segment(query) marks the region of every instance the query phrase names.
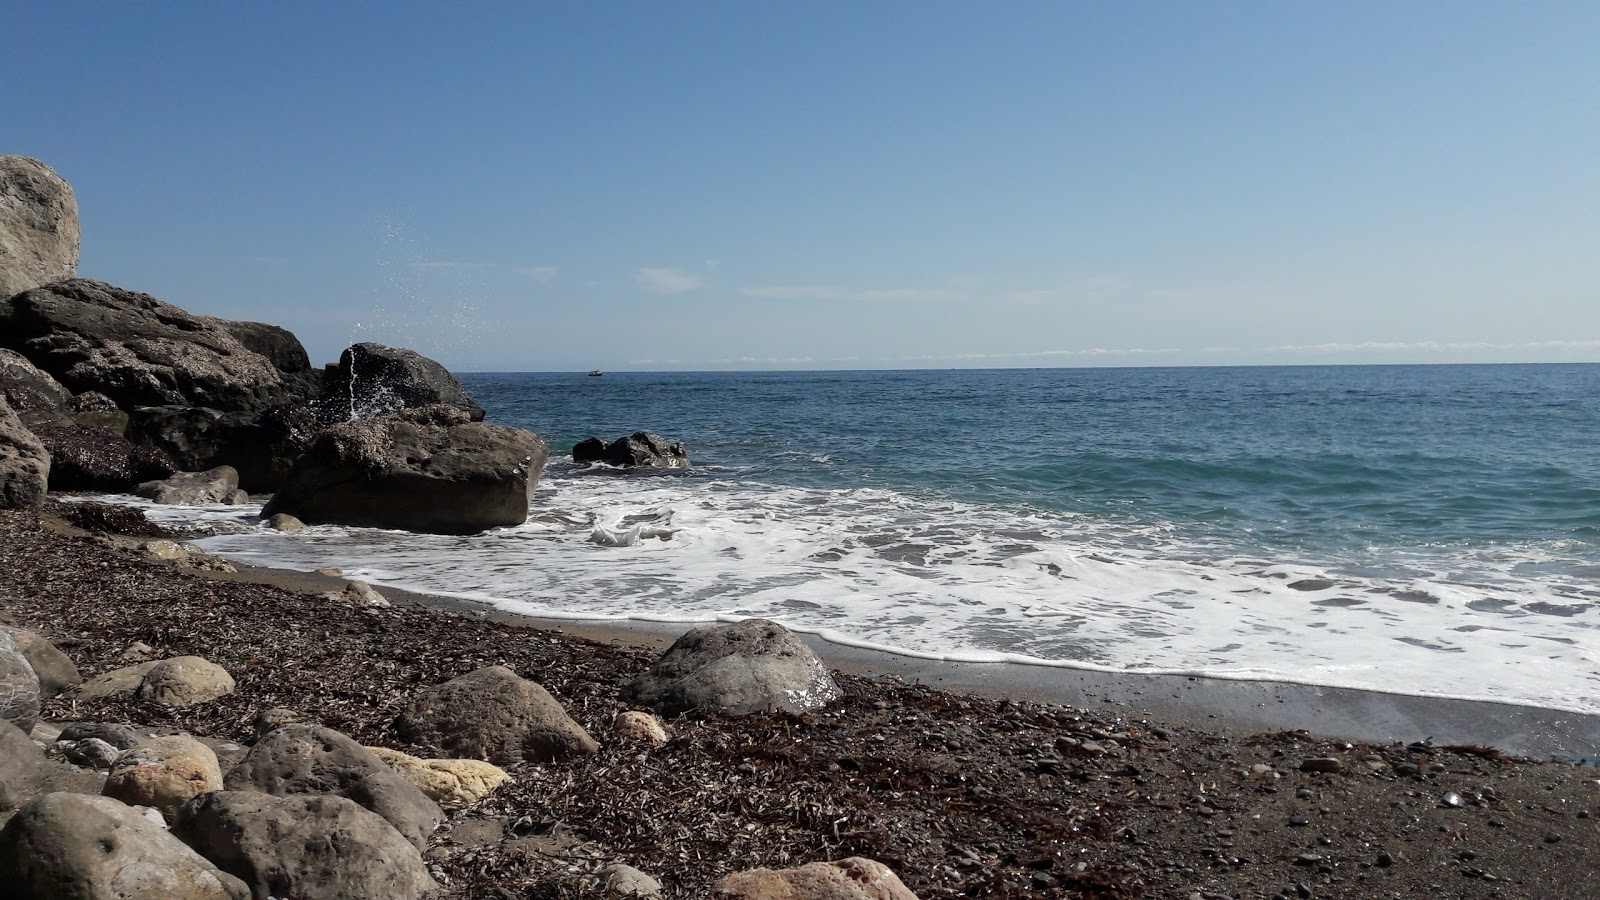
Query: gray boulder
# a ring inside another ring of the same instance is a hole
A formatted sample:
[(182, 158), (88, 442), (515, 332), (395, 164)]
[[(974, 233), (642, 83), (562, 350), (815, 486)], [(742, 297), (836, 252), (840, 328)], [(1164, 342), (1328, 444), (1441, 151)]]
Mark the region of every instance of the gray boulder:
[(44, 423), (61, 420), (67, 416), (73, 395), (51, 376), (14, 351), (0, 348), (0, 395), (11, 407), (27, 427), (32, 428)]
[(26, 428), (4, 399), (0, 397), (0, 509), (37, 508), (43, 501), (47, 492), (50, 457), (44, 446), (36, 436)]
[(0, 300), (29, 289), (74, 275), (80, 252), (80, 226), (75, 198), (70, 185), (46, 164), (26, 156), (0, 155)]
[(751, 619), (728, 625), (691, 630), (678, 639), (649, 670), (627, 682), (621, 693), (622, 700), (650, 706), (668, 715), (696, 710), (727, 715), (741, 715), (778, 711), (799, 713), (819, 708), (841, 697), (843, 693), (811, 649), (781, 625), (767, 620)]
[(8, 721), (23, 731), (30, 731), (38, 720), (41, 702), (40, 681), (28, 660), (9, 634), (0, 632), (0, 720)]
[(224, 783), (230, 791), (255, 791), (276, 796), (303, 794), (327, 794), (345, 797), (384, 818), (419, 849), (444, 818), (439, 806), (353, 739), (329, 728), (302, 724), (291, 724), (268, 732), (228, 774)]
[(82, 682), (82, 677), (72, 660), (52, 643), (35, 632), (10, 626), (0, 625), (0, 634), (8, 635), (16, 648), (28, 661), (38, 679), (42, 699), (48, 699)]
[(293, 389), (267, 358), (248, 349), (223, 327), (145, 294), (86, 279), (68, 279), (29, 290), (0, 303), (0, 345), (15, 350), (74, 392), (96, 391), (112, 399), (121, 408), (168, 405), (201, 406), (227, 411), (263, 408), (292, 398)]
[(0, 719), (0, 812), (14, 809), (44, 790), (49, 776), (48, 761), (43, 750), (23, 731), (6, 719)]
[(466, 534), (526, 522), (530, 500), (548, 453), (544, 439), (529, 431), (467, 420), (467, 414), (454, 406), (433, 405), (335, 425), (318, 436), (294, 464), (281, 488), (263, 510), (265, 516), (286, 512), (308, 524), (341, 524), (446, 534)]
[(682, 442), (665, 438), (652, 432), (641, 431), (615, 440), (607, 444), (597, 437), (588, 438), (574, 446), (572, 454), (575, 463), (600, 463), (623, 468), (687, 468), (690, 463)]
[(119, 750), (128, 750), (150, 739), (153, 735), (147, 731), (125, 724), (97, 722), (78, 722), (66, 725), (58, 737), (58, 741), (75, 742), (89, 740), (100, 740)]
[(338, 364), (327, 366), (318, 412), (324, 421), (332, 423), (383, 415), (402, 408), (446, 404), (466, 411), (471, 421), (483, 421), (484, 409), (470, 396), (455, 377), (441, 364), (409, 349), (393, 348), (374, 343), (357, 343), (343, 351)]
[(437, 889), (418, 852), (389, 822), (345, 798), (332, 796), (271, 796), (253, 792), (222, 791), (198, 796), (177, 810), (172, 833), (224, 870), (243, 880), (256, 900), (291, 896), (300, 900), (412, 900)]
[(239, 477), (237, 471), (230, 466), (221, 466), (202, 472), (178, 472), (162, 480), (141, 483), (135, 488), (135, 493), (158, 504), (194, 506), (198, 505), (229, 504), (237, 502), (235, 495), (239, 492)]
[(182, 656), (137, 664), (109, 671), (88, 680), (77, 688), (76, 696), (79, 701), (132, 698), (173, 708), (185, 708), (217, 699), (233, 692), (236, 685), (230, 674), (221, 667), (197, 656)]
[(420, 692), (410, 701), (396, 723), (396, 731), (404, 741), (441, 750), (446, 756), (484, 760), (504, 767), (521, 761), (548, 762), (596, 752), (598, 744), (541, 685), (520, 677), (504, 666), (489, 666)]
[(111, 798), (50, 792), (26, 804), (0, 831), (0, 892), (9, 897), (69, 900), (129, 900), (155, 897), (164, 900), (247, 900), (251, 893), (239, 879), (224, 873), (142, 813)]

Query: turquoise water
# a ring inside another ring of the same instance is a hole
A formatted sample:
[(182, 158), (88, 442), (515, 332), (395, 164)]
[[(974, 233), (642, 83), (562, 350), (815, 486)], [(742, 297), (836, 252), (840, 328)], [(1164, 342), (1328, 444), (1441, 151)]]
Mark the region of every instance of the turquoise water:
[[(763, 615), (838, 641), (931, 657), (1287, 681), (1486, 699), (1600, 713), (1600, 483), (1600, 365), (1534, 365), (768, 373), (467, 374), (461, 378), (495, 422), (535, 429), (553, 449), (527, 525), (462, 539), (329, 527), (283, 536), (251, 525), (206, 541), (216, 551), (298, 569), (335, 565), (380, 582), (459, 595), (542, 616), (695, 622)], [(691, 470), (640, 474), (574, 467), (566, 453), (584, 436), (615, 437), (642, 428), (684, 440), (696, 465)]]

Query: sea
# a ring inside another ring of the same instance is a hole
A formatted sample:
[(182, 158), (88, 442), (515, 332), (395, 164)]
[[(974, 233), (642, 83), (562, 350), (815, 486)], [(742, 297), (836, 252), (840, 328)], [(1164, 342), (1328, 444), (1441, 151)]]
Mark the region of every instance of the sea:
[[(657, 373), (472, 373), (459, 376), (494, 422), (538, 431), (551, 448), (526, 524), (462, 538), (323, 525), (287, 535), (262, 528), (249, 508), (151, 508), (155, 516), (216, 531), (198, 542), (206, 550), (250, 563), (304, 570), (333, 567), (376, 584), (465, 598), (529, 616), (620, 622), (713, 623), (761, 616), (842, 644), (926, 658), (1303, 683), (1600, 713), (1600, 364)], [(685, 442), (692, 467), (633, 472), (571, 463), (570, 447), (592, 434), (610, 439), (644, 429)]]

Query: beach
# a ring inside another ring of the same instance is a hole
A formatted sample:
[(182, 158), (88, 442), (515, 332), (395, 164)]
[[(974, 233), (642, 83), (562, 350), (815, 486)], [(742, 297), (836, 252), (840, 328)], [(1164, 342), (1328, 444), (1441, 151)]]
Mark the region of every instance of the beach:
[[(1284, 687), (1224, 688), (1131, 676), (1109, 679), (1058, 671), (1059, 684), (907, 663), (886, 666), (875, 654), (825, 654), (847, 696), (823, 710), (798, 716), (669, 718), (672, 740), (653, 750), (612, 735), (620, 681), (650, 664), (671, 636), (637, 629), (524, 622), (463, 602), (391, 594), (391, 609), (360, 609), (326, 600), (324, 576), (257, 569), (218, 575), (149, 561), (109, 538), (79, 532), (48, 511), (0, 513), (0, 577), (7, 621), (46, 633), (89, 675), (117, 667), (124, 647), (141, 640), (162, 655), (202, 655), (233, 672), (239, 688), (219, 700), (179, 711), (128, 700), (49, 702), (44, 717), (57, 721), (121, 721), (246, 742), (257, 711), (282, 707), (372, 745), (406, 748), (393, 732), (394, 717), (415, 690), (497, 663), (544, 684), (600, 742), (601, 752), (575, 761), (511, 766), (512, 782), (473, 806), (454, 808), (423, 854), (449, 897), (589, 897), (581, 875), (613, 861), (629, 863), (660, 878), (669, 897), (697, 897), (728, 872), (860, 855), (886, 863), (920, 897), (1589, 897), (1600, 891), (1594, 768), (1514, 758), (1485, 745), (1486, 722), (1556, 741), (1576, 753), (1591, 745), (1593, 724), (1575, 717), (1413, 699), (1377, 701)], [(1434, 739), (1389, 721), (1433, 715)], [(1455, 744), (1449, 724), (1480, 740)]]

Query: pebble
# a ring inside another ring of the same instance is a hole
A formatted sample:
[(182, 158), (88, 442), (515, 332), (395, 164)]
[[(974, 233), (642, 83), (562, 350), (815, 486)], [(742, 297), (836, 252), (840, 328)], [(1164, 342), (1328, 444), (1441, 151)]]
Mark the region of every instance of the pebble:
[(1323, 858), (1319, 855), (1314, 853), (1302, 853), (1295, 858), (1295, 864), (1303, 866), (1311, 866), (1321, 862)]
[(1461, 795), (1455, 792), (1449, 792), (1444, 795), (1440, 803), (1441, 807), (1454, 808), (1462, 807), (1464, 801)]
[(1288, 823), (1290, 827), (1304, 827), (1309, 825), (1310, 823), (1309, 819), (1303, 816), (1292, 816)]
[(1296, 790), (1296, 799), (1309, 800), (1316, 798), (1314, 792), (1307, 788), (1301, 788)]
[(1394, 865), (1395, 859), (1389, 852), (1382, 852), (1376, 859), (1376, 865), (1386, 868)]
[(1333, 773), (1342, 771), (1343, 763), (1335, 757), (1320, 757), (1318, 758), (1309, 758), (1302, 761), (1299, 767), (1301, 771), (1310, 772)]

